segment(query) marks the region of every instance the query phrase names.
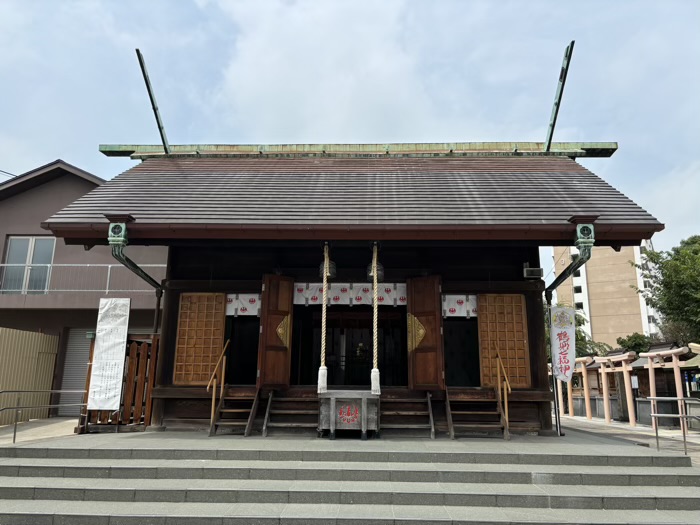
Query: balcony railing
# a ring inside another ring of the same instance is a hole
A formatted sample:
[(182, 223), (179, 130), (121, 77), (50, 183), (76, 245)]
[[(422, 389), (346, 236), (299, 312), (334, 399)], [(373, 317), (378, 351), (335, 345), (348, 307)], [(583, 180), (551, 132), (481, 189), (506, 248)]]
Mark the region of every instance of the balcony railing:
[[(13, 264), (0, 264), (0, 294), (28, 294), (35, 295), (70, 292), (93, 292), (105, 294), (116, 293), (140, 293), (153, 292), (153, 288), (121, 264), (33, 264), (29, 265)], [(158, 282), (165, 278), (166, 264), (141, 264), (140, 266)]]

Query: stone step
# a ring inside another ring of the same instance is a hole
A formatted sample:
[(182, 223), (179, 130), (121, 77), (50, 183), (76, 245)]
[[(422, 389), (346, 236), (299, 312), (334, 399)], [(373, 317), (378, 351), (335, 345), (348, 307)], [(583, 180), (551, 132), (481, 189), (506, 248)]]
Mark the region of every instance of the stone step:
[(550, 485), (493, 484), (486, 487), (481, 483), (471, 484), (442, 483), (438, 484), (357, 481), (353, 482), (328, 481), (232, 480), (160, 480), (156, 489), (149, 480), (122, 480), (94, 479), (89, 481), (73, 479), (32, 479), (0, 478), (0, 493), (5, 499), (95, 501), (148, 501), (234, 503), (294, 503), (339, 504), (364, 503), (387, 505), (471, 506), (476, 505), (488, 505), (500, 508), (513, 507), (543, 508), (671, 510), (700, 510), (700, 487), (639, 487), (631, 497), (628, 489), (618, 487), (578, 486), (574, 488)]
[[(456, 452), (450, 450), (443, 452), (385, 451), (372, 449), (371, 445), (364, 450), (348, 450), (339, 446), (334, 449), (301, 449), (280, 450), (257, 447), (262, 439), (249, 438), (246, 442), (246, 448), (230, 449), (218, 447), (216, 439), (228, 439), (222, 437), (211, 440), (212, 448), (192, 449), (144, 448), (91, 448), (87, 446), (77, 446), (73, 448), (24, 447), (0, 447), (0, 458), (90, 459), (117, 459), (226, 460), (277, 460), (320, 461), (369, 462), (472, 464), (549, 465), (627, 466), (644, 467), (691, 467), (691, 459), (686, 456), (641, 454), (637, 455), (597, 454), (525, 453), (511, 452), (505, 449), (500, 453), (480, 452)], [(318, 448), (329, 442), (312, 439), (311, 443), (318, 444)], [(0, 465), (6, 464), (0, 460)]]
[(681, 486), (700, 487), (700, 470), (692, 468), (618, 466), (613, 467), (558, 465), (449, 463), (371, 463), (339, 461), (301, 461), (293, 457), (287, 458), (285, 451), (278, 451), (277, 460), (252, 460), (134, 459), (124, 460), (94, 459), (8, 458), (0, 461), (0, 476), (33, 479), (39, 478), (170, 479), (258, 479), (277, 480), (366, 481), (432, 483), (498, 483), (547, 485), (636, 486)]
[(573, 512), (568, 509), (507, 508), (501, 509), (485, 506), (440, 506), (349, 504), (213, 503), (132, 502), (126, 505), (122, 502), (0, 500), (0, 523), (7, 525), (32, 523), (38, 525), (117, 525), (200, 525), (238, 525), (242, 524), (311, 525), (370, 525), (475, 524), (500, 524), (525, 522), (535, 524), (565, 523), (598, 525), (627, 524), (699, 524), (700, 520), (697, 511), (603, 510), (590, 509), (585, 512)]

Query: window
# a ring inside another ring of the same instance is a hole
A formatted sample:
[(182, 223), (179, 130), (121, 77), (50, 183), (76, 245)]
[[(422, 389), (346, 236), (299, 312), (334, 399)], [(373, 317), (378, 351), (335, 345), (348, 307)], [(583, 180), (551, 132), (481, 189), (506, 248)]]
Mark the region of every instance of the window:
[(576, 310), (583, 310), (584, 308), (584, 306), (582, 302), (578, 302), (574, 304), (576, 305), (575, 306)]
[(574, 286), (574, 293), (577, 294), (582, 293), (582, 286)]
[(5, 262), (0, 273), (0, 292), (4, 294), (39, 294), (46, 293), (50, 277), (50, 266), (52, 262), (55, 244), (55, 237), (29, 237), (11, 236), (8, 241)]
[(573, 275), (575, 276), (573, 277), (579, 277), (581, 276), (581, 272), (580, 270), (576, 270)]

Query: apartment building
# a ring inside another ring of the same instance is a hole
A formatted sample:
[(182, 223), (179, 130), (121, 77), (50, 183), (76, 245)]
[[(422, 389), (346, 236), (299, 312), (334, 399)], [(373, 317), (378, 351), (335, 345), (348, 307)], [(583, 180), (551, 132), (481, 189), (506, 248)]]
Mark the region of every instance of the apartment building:
[[(559, 303), (573, 305), (589, 321), (583, 328), (594, 341), (606, 343), (614, 348), (618, 346), (616, 341), (618, 337), (625, 337), (635, 332), (651, 335), (658, 334), (659, 330), (657, 313), (648, 305), (637, 289), (644, 289), (645, 285), (639, 269), (632, 264), (644, 264), (643, 251), (654, 249), (650, 241), (644, 241), (641, 246), (624, 246), (617, 251), (610, 247), (594, 247), (591, 259), (578, 271), (557, 289), (557, 299)], [(561, 272), (579, 251), (574, 247), (554, 247), (554, 274)]]
[[(152, 289), (113, 258), (108, 246), (67, 245), (63, 239), (57, 239), (41, 225), (48, 217), (105, 182), (101, 179), (60, 159), (0, 183), (0, 327), (59, 335), (53, 382), (53, 389), (84, 389), (91, 338), (95, 330), (99, 300), (103, 297), (131, 297), (130, 333), (151, 333), (156, 299)], [(156, 279), (164, 279), (168, 248), (128, 247), (129, 256), (151, 272)], [(59, 409), (59, 415), (76, 415), (78, 407), (67, 407)], [(78, 402), (80, 395), (62, 399), (61, 403)]]

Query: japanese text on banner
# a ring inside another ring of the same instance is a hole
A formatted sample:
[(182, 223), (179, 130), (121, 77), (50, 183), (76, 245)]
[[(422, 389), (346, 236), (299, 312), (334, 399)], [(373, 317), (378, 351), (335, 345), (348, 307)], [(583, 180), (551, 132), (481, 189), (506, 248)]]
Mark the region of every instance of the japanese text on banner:
[(119, 410), (122, 388), (130, 308), (130, 298), (104, 298), (100, 300), (93, 355), (87, 410), (107, 410), (114, 411)]
[(551, 307), (551, 319), (550, 334), (552, 361), (552, 370), (555, 377), (560, 380), (568, 383), (572, 377), (575, 365), (575, 309), (568, 307)]

